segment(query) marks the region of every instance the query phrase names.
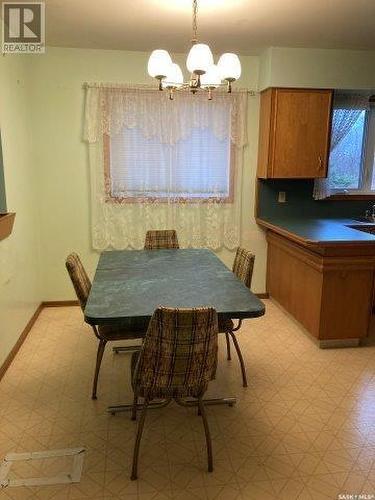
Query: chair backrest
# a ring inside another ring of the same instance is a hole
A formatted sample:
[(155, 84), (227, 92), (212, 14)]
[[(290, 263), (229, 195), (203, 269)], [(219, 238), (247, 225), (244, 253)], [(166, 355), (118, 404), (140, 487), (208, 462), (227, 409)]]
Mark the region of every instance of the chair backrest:
[(203, 307), (188, 309), (179, 309), (163, 307), (158, 307), (152, 316), (134, 374), (133, 383), (134, 387), (142, 393), (147, 394), (151, 397), (173, 397), (192, 396), (197, 397), (204, 393), (210, 380), (215, 377), (217, 365), (218, 335), (218, 320), (216, 310), (210, 307)]
[(76, 294), (81, 306), (83, 311), (85, 307), (91, 287), (91, 282), (84, 268), (79, 256), (75, 253), (71, 253), (66, 260), (66, 266), (75, 290)]
[(254, 265), (255, 257), (251, 252), (241, 247), (238, 247), (236, 253), (234, 261), (232, 271), (250, 290), (252, 278)]
[(146, 234), (144, 249), (152, 250), (155, 249), (178, 249), (179, 245), (176, 230), (149, 230)]

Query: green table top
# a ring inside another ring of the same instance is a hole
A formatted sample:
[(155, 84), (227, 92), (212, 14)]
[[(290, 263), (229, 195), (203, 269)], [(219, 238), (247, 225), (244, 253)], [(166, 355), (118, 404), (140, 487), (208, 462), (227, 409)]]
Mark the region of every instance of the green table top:
[(105, 252), (101, 255), (85, 310), (85, 322), (96, 325), (126, 322), (130, 320), (148, 320), (157, 306), (184, 307), (213, 306), (221, 317), (236, 319), (249, 318), (262, 316), (265, 311), (264, 305), (220, 260), (212, 251), (205, 249), (181, 249), (177, 250), (159, 250), (117, 251)]

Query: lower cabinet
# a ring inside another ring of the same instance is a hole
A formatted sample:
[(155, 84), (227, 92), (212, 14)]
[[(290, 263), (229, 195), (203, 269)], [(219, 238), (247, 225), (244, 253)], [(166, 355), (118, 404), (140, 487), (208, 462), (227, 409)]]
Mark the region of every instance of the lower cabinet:
[(267, 237), (268, 245), (267, 288), (268, 294), (281, 305), (317, 339), (321, 347), (328, 347), (338, 345), (357, 345), (362, 338), (368, 335), (372, 310), (375, 255), (371, 255), (372, 250), (367, 248), (363, 256), (357, 246), (350, 247), (336, 246), (307, 248), (268, 230)]

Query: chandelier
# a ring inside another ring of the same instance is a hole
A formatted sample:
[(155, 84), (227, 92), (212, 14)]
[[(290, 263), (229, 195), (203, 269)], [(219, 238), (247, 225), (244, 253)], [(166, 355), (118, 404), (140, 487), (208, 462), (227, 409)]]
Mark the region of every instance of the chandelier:
[(169, 91), (169, 97), (172, 101), (174, 91), (187, 90), (194, 94), (202, 90), (208, 92), (208, 99), (212, 100), (212, 91), (217, 88), (226, 86), (228, 92), (232, 92), (232, 83), (240, 77), (241, 73), (241, 66), (240, 61), (237, 55), (232, 53), (223, 53), (215, 66), (212, 53), (208, 45), (202, 43), (198, 43), (197, 31), (197, 13), (198, 9), (197, 0), (193, 0), (192, 5), (193, 10), (192, 19), (193, 37), (191, 41), (192, 46), (187, 57), (186, 64), (188, 70), (191, 74), (189, 82), (184, 82), (183, 74), (179, 65), (173, 62), (168, 51), (160, 49), (154, 50), (151, 54), (148, 63), (148, 74), (159, 81), (159, 90), (162, 91), (165, 89)]

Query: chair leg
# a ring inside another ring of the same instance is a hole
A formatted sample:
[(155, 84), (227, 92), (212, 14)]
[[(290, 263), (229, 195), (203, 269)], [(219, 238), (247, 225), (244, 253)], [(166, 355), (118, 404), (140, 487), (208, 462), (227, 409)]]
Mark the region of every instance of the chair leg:
[(131, 420), (135, 421), (137, 416), (137, 411), (138, 397), (136, 392), (134, 391), (133, 405), (132, 407)]
[(138, 460), (140, 446), (146, 415), (148, 403), (148, 398), (145, 398), (144, 404), (138, 426), (137, 434), (134, 448), (133, 457), (133, 463), (132, 467), (131, 480), (137, 480)]
[(93, 384), (92, 393), (92, 399), (95, 400), (97, 399), (97, 388), (99, 373), (103, 356), (105, 348), (107, 341), (100, 339), (99, 342), (97, 353), (97, 357), (95, 371)]
[(231, 360), (231, 355), (230, 340), (229, 335), (226, 331), (225, 335), (226, 339), (227, 353), (227, 360)]
[(244, 361), (242, 355), (236, 336), (233, 332), (230, 332), (230, 335), (233, 341), (239, 360), (241, 368), (243, 383), (243, 387), (248, 387), (246, 372)]
[(208, 472), (212, 472), (213, 470), (213, 466), (212, 445), (211, 439), (207, 418), (206, 413), (205, 411), (203, 402), (201, 397), (199, 398), (198, 399), (198, 405), (200, 413), (202, 417), (204, 427), (206, 442), (207, 449), (208, 465)]

